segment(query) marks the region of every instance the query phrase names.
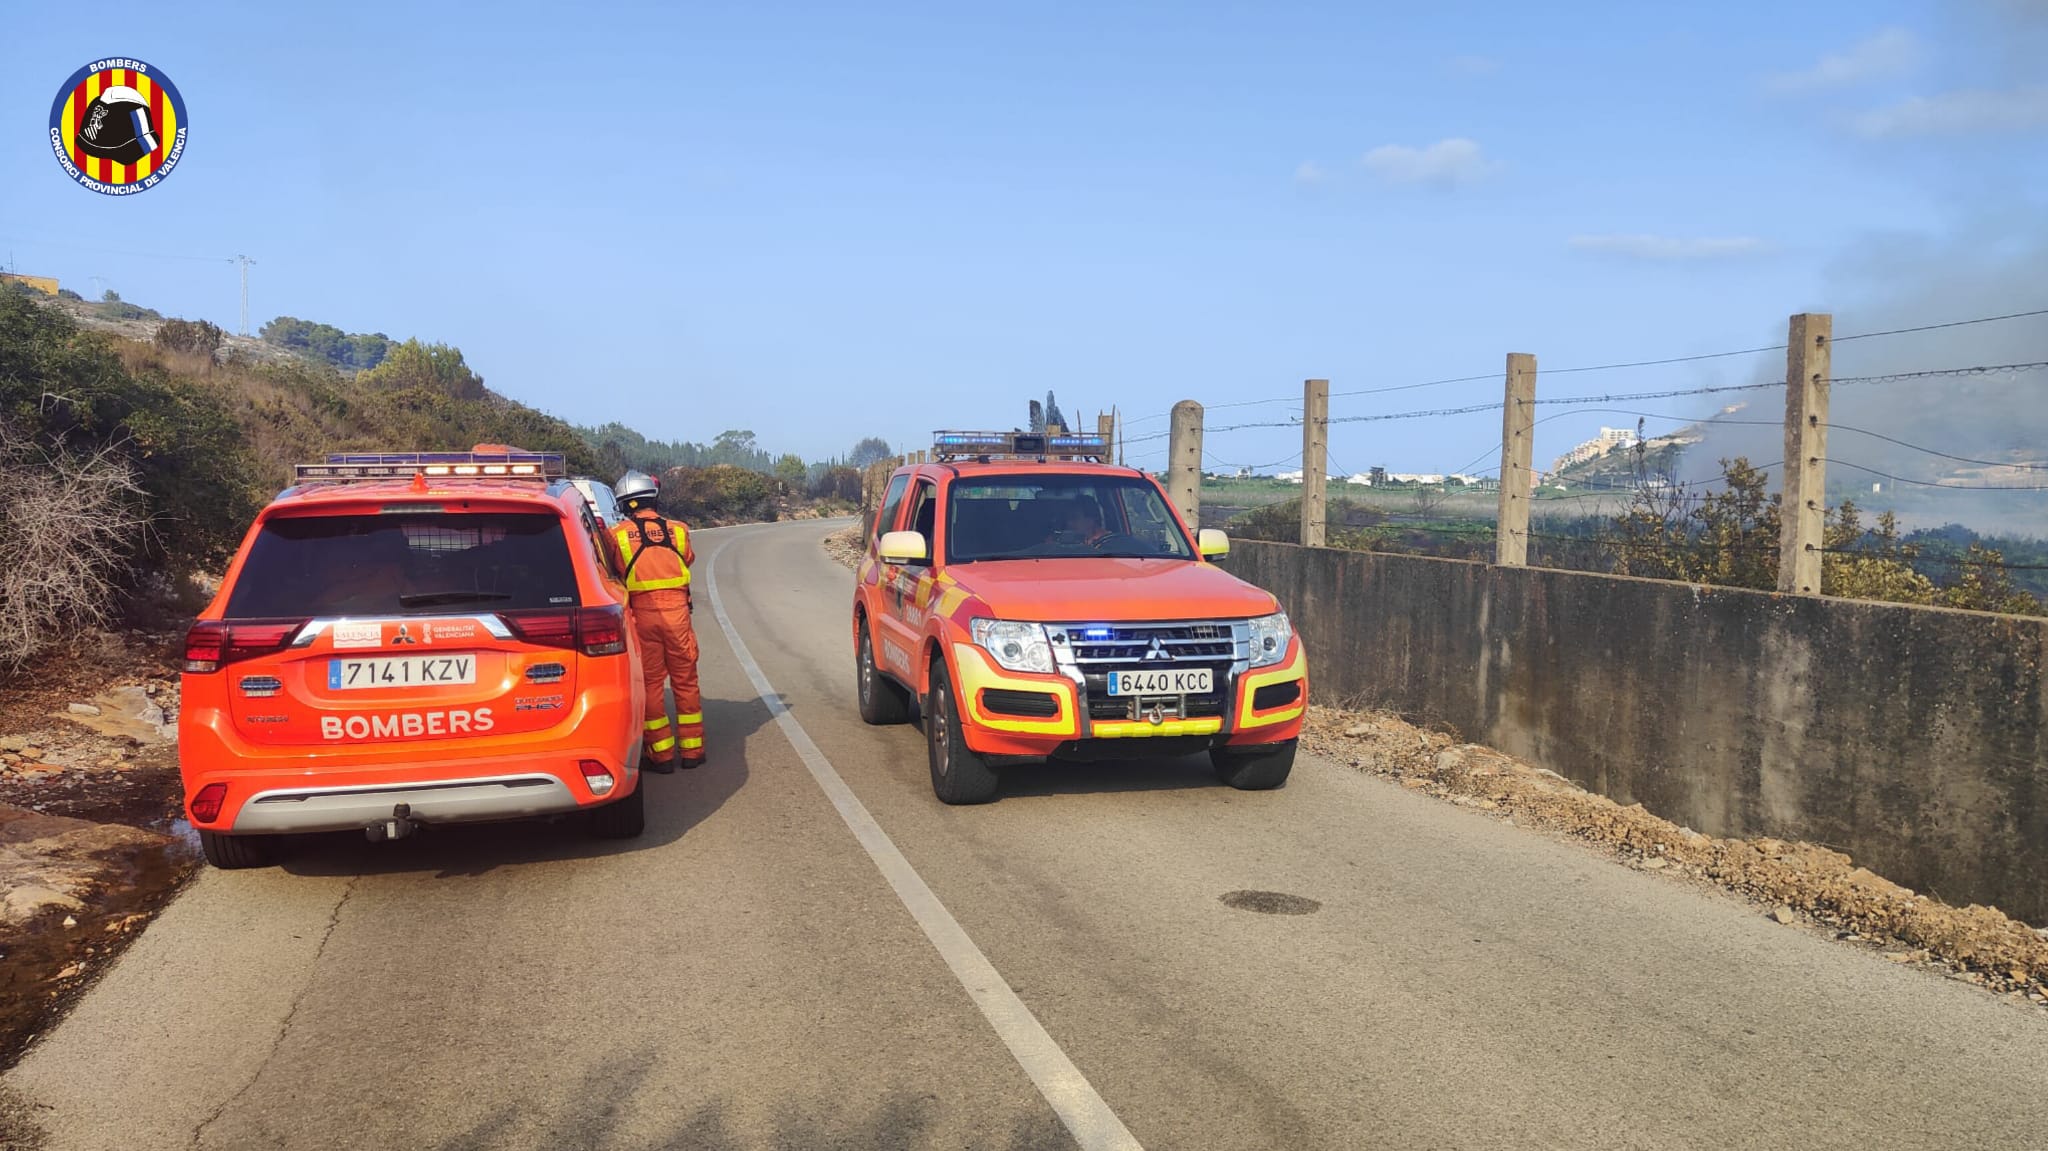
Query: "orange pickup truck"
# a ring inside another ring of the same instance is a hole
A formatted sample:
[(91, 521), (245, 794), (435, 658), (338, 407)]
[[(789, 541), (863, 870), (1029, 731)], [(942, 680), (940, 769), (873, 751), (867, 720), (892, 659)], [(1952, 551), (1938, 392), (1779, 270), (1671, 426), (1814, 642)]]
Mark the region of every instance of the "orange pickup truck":
[(997, 768), (1052, 758), (1088, 761), (1207, 752), (1223, 781), (1242, 789), (1278, 788), (1290, 772), (1307, 701), (1307, 665), (1301, 643), (1272, 595), (1229, 574), (1214, 562), (1228, 553), (1228, 539), (1218, 530), (1189, 531), (1155, 479), (1138, 470), (1107, 464), (1107, 442), (1095, 435), (940, 432), (930, 462), (897, 469), (889, 481), (858, 570), (852, 618), (861, 716), (871, 725), (905, 722), (915, 705), (924, 717), (933, 789), (944, 803), (984, 803), (997, 795)]

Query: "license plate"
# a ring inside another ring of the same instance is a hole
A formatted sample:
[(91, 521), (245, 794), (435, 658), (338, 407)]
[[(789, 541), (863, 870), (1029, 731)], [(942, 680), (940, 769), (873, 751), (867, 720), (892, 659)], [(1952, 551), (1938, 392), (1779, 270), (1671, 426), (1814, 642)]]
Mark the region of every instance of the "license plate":
[(1108, 693), (1113, 696), (1209, 694), (1213, 689), (1213, 669), (1166, 669), (1112, 672), (1108, 677)]
[(475, 658), (471, 655), (425, 656), (334, 658), (329, 661), (328, 684), (329, 690), (345, 690), (474, 684), (476, 680)]

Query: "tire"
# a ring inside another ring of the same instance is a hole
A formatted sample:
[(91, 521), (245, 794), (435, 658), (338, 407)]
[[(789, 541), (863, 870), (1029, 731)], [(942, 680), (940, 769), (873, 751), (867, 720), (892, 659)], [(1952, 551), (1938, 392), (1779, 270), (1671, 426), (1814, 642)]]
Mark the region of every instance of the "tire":
[(271, 861), (271, 836), (235, 836), (201, 830), (199, 834), (203, 856), (213, 867), (224, 870), (248, 869), (268, 865)]
[(964, 739), (956, 701), (943, 661), (932, 667), (929, 705), (924, 711), (932, 785), (937, 798), (950, 806), (985, 803), (995, 799), (999, 783), (996, 771), (981, 757), (969, 749)]
[(1281, 787), (1289, 776), (1296, 755), (1297, 741), (1289, 740), (1283, 743), (1267, 746), (1249, 753), (1213, 748), (1210, 753), (1212, 764), (1219, 778), (1231, 787), (1241, 790), (1269, 790)]
[(625, 797), (595, 808), (589, 814), (589, 831), (595, 837), (605, 839), (630, 839), (639, 837), (645, 829), (644, 774), (633, 792)]
[(857, 670), (857, 687), (860, 715), (864, 722), (871, 725), (892, 725), (907, 722), (910, 712), (910, 697), (907, 691), (888, 677), (875, 665), (872, 641), (867, 622), (864, 618), (859, 624), (856, 656)]

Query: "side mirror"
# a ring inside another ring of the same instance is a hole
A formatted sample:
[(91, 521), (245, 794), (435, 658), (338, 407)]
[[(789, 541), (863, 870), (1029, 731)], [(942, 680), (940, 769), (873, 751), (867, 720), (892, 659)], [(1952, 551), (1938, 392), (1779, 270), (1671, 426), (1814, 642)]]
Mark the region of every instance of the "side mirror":
[(879, 541), (879, 556), (885, 563), (898, 564), (921, 562), (929, 559), (929, 546), (923, 534), (915, 531), (892, 531), (884, 534)]
[(1219, 559), (1228, 555), (1230, 550), (1230, 540), (1224, 530), (1205, 528), (1198, 531), (1197, 545), (1199, 553), (1204, 559)]

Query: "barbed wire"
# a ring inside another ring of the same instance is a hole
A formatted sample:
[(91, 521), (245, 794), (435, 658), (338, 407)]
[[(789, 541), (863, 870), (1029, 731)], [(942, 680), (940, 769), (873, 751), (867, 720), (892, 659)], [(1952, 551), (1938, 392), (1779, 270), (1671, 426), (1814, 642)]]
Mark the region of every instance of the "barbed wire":
[(1899, 382), (1903, 380), (1995, 374), (2017, 374), (2021, 372), (2048, 368), (2048, 361), (1995, 365), (1981, 365), (1953, 368), (1933, 369), (1868, 376), (1834, 377), (1828, 382), (1832, 385)]

